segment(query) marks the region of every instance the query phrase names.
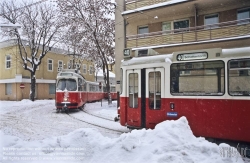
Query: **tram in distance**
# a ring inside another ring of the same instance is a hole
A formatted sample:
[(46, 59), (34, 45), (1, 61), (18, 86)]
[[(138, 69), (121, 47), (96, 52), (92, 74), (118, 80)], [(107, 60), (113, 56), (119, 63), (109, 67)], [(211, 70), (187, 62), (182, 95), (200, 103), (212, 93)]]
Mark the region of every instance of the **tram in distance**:
[(186, 117), (195, 136), (200, 136), (215, 139), (231, 140), (250, 143), (250, 47), (245, 48), (225, 49), (218, 48), (178, 52), (172, 54), (142, 57), (135, 57), (131, 59), (123, 61), (121, 68), (121, 82), (120, 107), (118, 111), (121, 125), (131, 128), (153, 128), (159, 123), (165, 120), (176, 120), (183, 116)]
[[(58, 73), (56, 81), (56, 92), (55, 103), (57, 111), (57, 112), (62, 111), (66, 111), (66, 112), (70, 109), (83, 109), (84, 105), (88, 102), (100, 101), (101, 100), (108, 97), (108, 93), (104, 90), (105, 88), (101, 83), (95, 82), (86, 81), (83, 76), (78, 73), (74, 72), (76, 71), (72, 69), (65, 69)], [(111, 85), (110, 88), (111, 99), (116, 101), (117, 97), (117, 94), (114, 85)]]

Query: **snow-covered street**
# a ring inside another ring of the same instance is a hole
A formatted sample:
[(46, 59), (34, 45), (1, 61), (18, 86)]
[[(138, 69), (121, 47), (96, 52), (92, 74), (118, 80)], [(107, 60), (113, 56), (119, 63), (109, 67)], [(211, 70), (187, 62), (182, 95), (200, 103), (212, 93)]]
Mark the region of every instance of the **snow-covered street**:
[[(0, 135), (1, 139), (0, 144), (0, 162), (6, 163), (27, 162), (100, 162), (195, 162), (205, 162), (209, 163), (214, 162), (238, 162), (249, 162), (245, 158), (240, 156), (236, 149), (231, 147), (226, 144), (217, 145), (209, 142), (202, 138), (196, 138), (190, 129), (187, 119), (183, 117), (176, 121), (166, 121), (157, 125), (154, 130), (134, 130), (131, 132), (117, 122), (112, 121), (116, 114), (116, 100), (108, 107), (107, 102), (103, 102), (101, 107), (101, 102), (86, 104), (84, 111), (75, 110), (70, 112), (69, 115), (64, 113), (56, 113), (54, 100), (38, 100), (32, 103), (29, 99), (21, 101), (0, 101)], [(231, 151), (230, 158), (227, 151)]]

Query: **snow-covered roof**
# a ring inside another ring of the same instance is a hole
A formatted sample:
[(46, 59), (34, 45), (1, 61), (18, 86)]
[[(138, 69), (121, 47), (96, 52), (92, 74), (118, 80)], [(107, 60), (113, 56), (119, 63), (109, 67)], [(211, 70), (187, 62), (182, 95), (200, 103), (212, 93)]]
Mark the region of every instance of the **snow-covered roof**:
[[(103, 75), (103, 71), (101, 70), (99, 70), (97, 74), (98, 77), (102, 77)], [(114, 73), (109, 71), (109, 77), (115, 78), (115, 74)]]
[(164, 2), (152, 5), (141, 7), (134, 10), (130, 10), (122, 12), (122, 15), (130, 14), (136, 12), (138, 12), (151, 9), (155, 8), (160, 7), (171, 5), (180, 3), (188, 1), (191, 1), (189, 0), (172, 0), (170, 1)]
[[(0, 48), (3, 48), (12, 46), (17, 45), (17, 39), (9, 39), (7, 38), (6, 40), (2, 39), (2, 41), (0, 38)], [(54, 53), (61, 54), (68, 54), (68, 51), (62, 48), (58, 48), (54, 47), (49, 50)], [(26, 43), (27, 45), (28, 41), (24, 40), (22, 40), (25, 45)]]
[(142, 64), (155, 63), (156, 61), (159, 62), (166, 62), (171, 63), (171, 60), (173, 56), (173, 54), (165, 54), (163, 55), (148, 56), (142, 57), (135, 57), (129, 60), (124, 61), (122, 62), (122, 66), (125, 66), (137, 64)]

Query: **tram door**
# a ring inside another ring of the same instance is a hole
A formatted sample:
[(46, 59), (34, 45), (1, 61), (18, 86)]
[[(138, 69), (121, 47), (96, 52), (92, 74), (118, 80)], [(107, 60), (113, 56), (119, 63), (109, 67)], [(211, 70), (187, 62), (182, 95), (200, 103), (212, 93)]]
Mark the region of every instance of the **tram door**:
[(142, 86), (141, 81), (142, 83), (141, 76), (141, 70), (139, 69), (136, 69), (132, 70), (127, 70), (127, 95), (128, 99), (127, 110), (127, 125), (132, 127), (136, 127), (140, 128), (141, 126), (141, 91), (140, 91)]
[(164, 108), (163, 99), (165, 95), (164, 86), (166, 84), (164, 80), (164, 68), (152, 68), (150, 69), (146, 69), (146, 86), (145, 84), (146, 90), (146, 126), (147, 128), (151, 128), (155, 126), (158, 123), (164, 120), (165, 116)]
[(164, 69), (162, 68), (156, 68), (152, 69), (144, 69), (128, 70), (127, 73), (127, 86), (128, 100), (127, 121), (127, 125), (130, 126), (141, 128), (145, 128), (146, 126), (147, 118), (148, 118), (146, 114), (148, 109), (155, 110), (160, 109), (161, 105), (161, 99), (163, 96), (163, 87), (164, 83), (163, 78)]

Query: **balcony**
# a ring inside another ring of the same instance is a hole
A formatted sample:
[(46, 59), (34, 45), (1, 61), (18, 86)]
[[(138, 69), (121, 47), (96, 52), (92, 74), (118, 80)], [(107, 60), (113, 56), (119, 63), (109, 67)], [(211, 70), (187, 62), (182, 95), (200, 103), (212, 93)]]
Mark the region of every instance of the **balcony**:
[(152, 5), (164, 2), (170, 1), (172, 0), (127, 0), (126, 5), (126, 11), (129, 10), (133, 10), (138, 8)]
[(141, 34), (135, 35), (131, 35), (126, 37), (127, 41), (127, 48), (145, 47), (152, 46), (163, 46), (180, 44), (187, 43), (196, 43), (198, 42), (220, 40), (226, 39), (239, 38), (245, 36), (250, 35), (250, 18), (246, 19), (239, 20), (226, 22), (211, 25), (186, 28), (179, 29), (167, 31), (163, 31)]

